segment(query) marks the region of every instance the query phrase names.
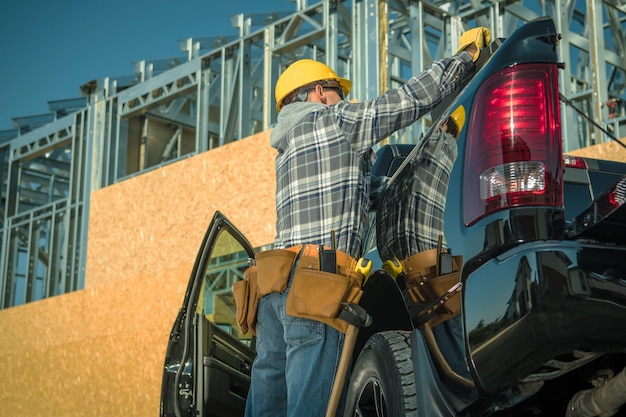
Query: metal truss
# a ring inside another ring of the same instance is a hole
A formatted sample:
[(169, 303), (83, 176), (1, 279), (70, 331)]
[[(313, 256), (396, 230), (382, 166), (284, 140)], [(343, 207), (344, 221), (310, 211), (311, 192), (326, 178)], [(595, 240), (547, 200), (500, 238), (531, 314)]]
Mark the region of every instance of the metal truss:
[[(561, 73), (561, 94), (595, 123), (588, 121), (567, 105), (562, 104), (563, 147), (567, 151), (626, 136), (626, 0), (492, 0), (424, 1), (402, 0), (296, 0), (294, 11), (236, 15), (231, 20), (239, 35), (179, 40), (180, 57), (136, 63), (131, 76), (94, 80), (81, 86), (82, 98), (49, 102), (50, 114), (13, 118), (15, 129), (0, 132), (0, 289), (0, 305), (5, 307), (80, 288), (84, 280), (86, 230), (90, 192), (192, 155), (197, 154), (271, 128), (277, 117), (273, 92), (278, 75), (292, 62), (303, 57), (321, 60), (354, 83), (349, 99), (365, 100), (399, 84), (431, 65), (432, 61), (456, 52), (461, 32), (476, 25), (489, 27), (495, 37), (505, 38), (524, 23), (546, 14), (554, 19), (562, 37), (558, 52), (566, 67)], [(428, 117), (387, 139), (392, 143), (415, 143), (433, 122)]]

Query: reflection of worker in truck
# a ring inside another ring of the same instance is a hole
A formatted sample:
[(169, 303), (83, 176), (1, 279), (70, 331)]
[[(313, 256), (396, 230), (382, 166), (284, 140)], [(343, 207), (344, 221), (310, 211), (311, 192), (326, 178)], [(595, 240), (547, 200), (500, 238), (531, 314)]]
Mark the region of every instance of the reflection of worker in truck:
[(381, 259), (387, 260), (383, 268), (391, 274), (403, 291), (403, 296), (413, 315), (421, 317), (417, 322), (425, 335), (430, 349), (438, 354), (433, 355), (438, 365), (447, 370), (446, 376), (462, 387), (473, 389), (466, 367), (459, 354), (463, 348), (459, 297), (460, 286), (459, 273), (462, 263), (462, 257), (452, 255), (446, 245), (444, 233), (444, 214), (450, 174), (458, 154), (456, 139), (465, 122), (465, 109), (460, 105), (442, 125), (441, 129), (434, 129), (423, 140), (419, 146), (421, 151), (406, 169), (410, 174), (396, 179), (384, 192), (380, 198), (393, 204), (380, 204), (376, 213), (377, 245)]
[[(279, 151), (276, 159), (277, 215), (275, 250), (290, 250), (297, 254), (291, 270), (295, 272), (304, 258), (311, 263), (307, 268), (333, 273), (337, 280), (347, 280), (352, 274), (360, 253), (363, 230), (369, 205), (369, 178), (372, 159), (371, 147), (394, 132), (411, 124), (428, 112), (455, 88), (464, 75), (472, 68), (481, 47), (490, 42), (491, 34), (483, 27), (466, 32), (461, 38), (461, 48), (455, 56), (436, 61), (430, 69), (411, 79), (401, 87), (390, 91), (375, 99), (359, 103), (343, 101), (350, 91), (351, 83), (320, 62), (306, 59), (298, 61), (287, 68), (277, 81), (276, 88), (278, 123), (271, 133), (271, 144)], [(298, 272), (292, 273), (284, 287), (278, 286), (278, 292), (270, 292), (259, 300), (257, 328), (257, 356), (254, 363), (245, 415), (300, 416), (323, 414), (319, 406), (328, 402), (344, 337), (340, 325), (333, 322), (334, 311), (324, 321), (287, 315), (295, 289)], [(336, 249), (327, 256), (322, 247)], [(332, 265), (324, 265), (328, 256)]]

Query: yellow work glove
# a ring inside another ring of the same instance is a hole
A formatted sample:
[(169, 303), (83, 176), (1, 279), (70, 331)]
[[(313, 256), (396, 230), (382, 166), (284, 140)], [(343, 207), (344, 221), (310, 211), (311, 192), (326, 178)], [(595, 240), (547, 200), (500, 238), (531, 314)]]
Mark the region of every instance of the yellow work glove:
[(474, 53), (472, 58), (474, 62), (479, 58), (480, 50), (491, 43), (492, 37), (491, 33), (489, 29), (484, 27), (478, 27), (469, 30), (463, 33), (460, 38), (459, 42), (460, 46), (457, 53), (463, 50), (472, 44), (476, 45), (478, 50)]

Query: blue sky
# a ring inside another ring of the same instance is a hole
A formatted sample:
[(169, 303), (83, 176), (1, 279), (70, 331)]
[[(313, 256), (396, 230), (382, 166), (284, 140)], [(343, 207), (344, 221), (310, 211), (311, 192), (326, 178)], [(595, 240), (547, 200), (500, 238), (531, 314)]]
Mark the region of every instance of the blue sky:
[(230, 21), (230, 16), (240, 13), (252, 13), (276, 11), (295, 11), (296, 3), (291, 0), (180, 0), (176, 1), (154, 0), (8, 0), (0, 2), (0, 130), (13, 128), (11, 118), (48, 113), (48, 101), (81, 97), (79, 87), (90, 80), (106, 77), (132, 75), (134, 62), (145, 60), (183, 56), (177, 41), (181, 39), (237, 34)]

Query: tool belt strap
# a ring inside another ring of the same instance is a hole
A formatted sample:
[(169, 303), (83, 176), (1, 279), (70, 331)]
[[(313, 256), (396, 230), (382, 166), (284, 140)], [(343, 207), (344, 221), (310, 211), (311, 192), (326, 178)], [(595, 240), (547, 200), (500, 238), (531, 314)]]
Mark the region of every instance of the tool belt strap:
[[(319, 270), (319, 252), (320, 246), (316, 245), (297, 245), (283, 250), (297, 253), (301, 253), (299, 264), (297, 267)], [(344, 269), (350, 271), (354, 271), (357, 264), (357, 260), (349, 255), (339, 250), (335, 250), (338, 269)], [(283, 251), (280, 249), (275, 249), (262, 252), (263, 253), (278, 251)], [(323, 249), (329, 250), (330, 248), (324, 246)]]
[(403, 271), (406, 275), (417, 276), (434, 276), (436, 273), (436, 266), (438, 253), (437, 249), (433, 249), (426, 251), (417, 253), (407, 258), (400, 260)]
[[(272, 292), (283, 292), (286, 288), (289, 277), (293, 268), (300, 269), (319, 270), (320, 259), (319, 258), (319, 245), (297, 245), (292, 247), (284, 249), (274, 249), (261, 252), (256, 255), (255, 259), (258, 270), (258, 281), (260, 296), (266, 295)], [(349, 255), (340, 251), (336, 251), (336, 274), (354, 280), (359, 280), (362, 274), (355, 272), (357, 261)]]

